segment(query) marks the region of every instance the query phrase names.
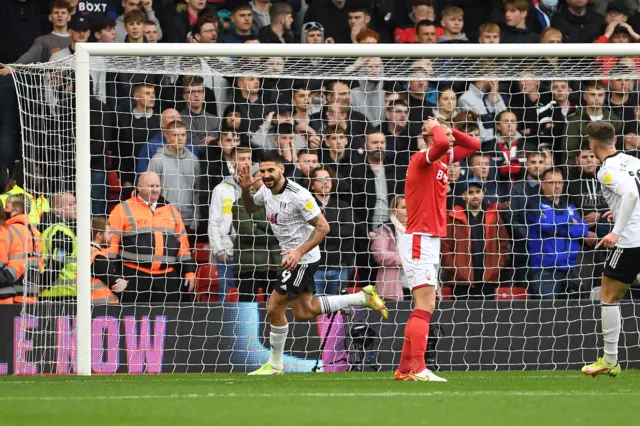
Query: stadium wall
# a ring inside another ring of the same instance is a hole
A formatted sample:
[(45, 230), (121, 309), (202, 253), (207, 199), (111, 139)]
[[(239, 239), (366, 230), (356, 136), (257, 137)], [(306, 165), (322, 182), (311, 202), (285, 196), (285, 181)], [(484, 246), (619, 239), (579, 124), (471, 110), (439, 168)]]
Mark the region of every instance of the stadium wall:
[[(268, 358), (268, 349), (263, 342), (265, 313), (264, 304), (240, 303), (189, 306), (127, 307), (111, 306), (93, 308), (92, 370), (96, 374), (194, 373), (207, 372), (242, 372), (257, 367)], [(596, 339), (598, 307), (584, 302), (521, 302), (441, 302), (431, 328), (441, 331), (436, 348), (436, 362), (443, 370), (546, 369), (577, 369), (585, 359), (595, 359), (599, 343)], [(52, 304), (46, 317), (21, 316), (21, 306), (4, 306), (0, 308), (0, 375), (71, 374), (75, 371), (75, 336), (73, 330), (75, 306)], [(401, 351), (403, 328), (395, 325), (406, 323), (410, 310), (408, 302), (389, 305), (391, 317), (383, 323), (376, 322), (370, 326), (380, 338), (374, 340), (374, 361), (386, 372), (398, 363)], [(325, 316), (317, 323), (293, 323), (286, 351), (289, 372), (310, 372), (320, 347), (320, 336), (325, 335), (329, 320)], [(337, 316), (322, 357), (326, 371), (346, 371), (349, 353), (344, 348), (351, 320), (366, 320), (366, 312), (359, 311)], [(640, 344), (637, 305), (625, 303), (622, 307), (623, 322), (620, 359), (626, 368), (640, 368), (640, 361), (626, 362), (627, 359), (640, 360)]]

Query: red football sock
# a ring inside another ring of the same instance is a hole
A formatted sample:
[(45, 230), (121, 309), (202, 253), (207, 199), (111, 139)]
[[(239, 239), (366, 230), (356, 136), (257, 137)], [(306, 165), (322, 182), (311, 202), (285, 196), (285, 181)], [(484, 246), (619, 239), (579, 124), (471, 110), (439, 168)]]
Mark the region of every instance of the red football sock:
[(411, 372), (412, 363), (411, 350), (411, 338), (407, 336), (407, 330), (411, 321), (410, 317), (405, 328), (405, 336), (402, 349), (402, 354), (399, 366), (398, 371), (402, 373), (407, 373)]
[(411, 339), (410, 355), (411, 359), (411, 369), (414, 373), (418, 373), (426, 369), (425, 360), (425, 354), (427, 346), (427, 342), (429, 333), (429, 328), (431, 313), (423, 310), (416, 309), (411, 313), (409, 322), (405, 331), (405, 336)]

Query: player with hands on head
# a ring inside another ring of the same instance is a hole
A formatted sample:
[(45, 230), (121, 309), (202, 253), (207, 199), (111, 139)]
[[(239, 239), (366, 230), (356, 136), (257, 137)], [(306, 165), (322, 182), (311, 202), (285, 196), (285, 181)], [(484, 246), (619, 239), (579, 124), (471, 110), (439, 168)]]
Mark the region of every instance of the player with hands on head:
[(427, 147), (411, 156), (406, 180), (405, 197), (408, 218), (406, 232), (398, 241), (398, 248), (406, 278), (413, 294), (414, 308), (405, 327), (404, 339), (400, 364), (395, 374), (395, 380), (427, 382), (428, 381), (445, 382), (446, 379), (439, 377), (425, 366), (425, 357), (431, 316), (435, 308), (440, 252), (440, 239), (446, 236), (446, 206), (448, 183), (448, 167), (469, 156), (480, 148), (480, 142), (467, 134), (451, 128), (431, 116), (423, 122), (422, 135)]
[(608, 254), (602, 276), (601, 293), (601, 318), (604, 347), (604, 356), (597, 359), (595, 363), (583, 367), (582, 371), (586, 374), (592, 376), (604, 374), (615, 377), (621, 374), (621, 368), (618, 359), (618, 344), (621, 328), (621, 315), (619, 303), (630, 286), (637, 283), (640, 270), (640, 205), (638, 201), (640, 194), (640, 159), (616, 150), (616, 134), (614, 126), (604, 121), (595, 121), (586, 126), (590, 147), (602, 165), (596, 176), (602, 187), (602, 192), (611, 210), (602, 216), (615, 224), (611, 232), (599, 241), (595, 248), (603, 247), (612, 249)]
[[(272, 230), (279, 242), (282, 250), (282, 271), (267, 302), (267, 314), (271, 329), (269, 339), (271, 350), (269, 360), (251, 375), (278, 375), (284, 373), (283, 353), (288, 331), (288, 324), (285, 314), (286, 310), (290, 305), (296, 320), (309, 321), (315, 319), (318, 315), (331, 313), (350, 306), (365, 306), (380, 313), (385, 318), (389, 317), (385, 305), (372, 286), (368, 286), (358, 293), (335, 296), (327, 296), (313, 297), (316, 288), (314, 277), (320, 258), (320, 250), (318, 246), (329, 232), (329, 225), (311, 193), (298, 184), (284, 177), (283, 161), (276, 151), (263, 151), (259, 164), (261, 177), (256, 178), (252, 177), (249, 164), (242, 165), (238, 175), (245, 207), (250, 213), (264, 208)], [(259, 178), (265, 184), (253, 194), (252, 188)]]

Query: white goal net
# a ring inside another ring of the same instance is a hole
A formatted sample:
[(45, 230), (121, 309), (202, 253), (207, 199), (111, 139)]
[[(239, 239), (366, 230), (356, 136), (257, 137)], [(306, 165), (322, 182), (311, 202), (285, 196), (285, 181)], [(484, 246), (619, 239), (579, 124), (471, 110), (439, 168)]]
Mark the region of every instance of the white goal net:
[[(619, 149), (640, 157), (638, 72), (632, 60), (614, 57), (545, 57), (543, 53), (521, 57), (462, 56), (426, 58), (358, 56), (355, 45), (349, 57), (296, 57), (284, 48), (269, 57), (233, 56), (157, 56), (90, 56), (88, 93), (76, 94), (75, 57), (46, 64), (14, 66), (13, 73), (20, 105), (24, 162), (23, 187), (35, 212), (42, 248), (40, 269), (25, 273), (21, 317), (15, 321), (13, 374), (75, 374), (80, 333), (90, 333), (91, 373), (245, 372), (267, 361), (269, 348), (265, 303), (280, 272), (281, 250), (269, 224), (278, 218), (246, 211), (234, 176), (242, 164), (254, 166), (262, 150), (277, 150), (283, 159), (286, 178), (310, 189), (331, 226), (315, 278), (318, 293), (353, 292), (373, 283), (391, 310), (389, 320), (357, 307), (307, 323), (291, 321), (284, 362), (286, 371), (391, 371), (399, 363), (404, 326), (412, 307), (395, 244), (405, 228), (404, 178), (411, 155), (424, 147), (420, 126), (430, 115), (480, 140), (482, 149), (465, 161), (449, 166), (448, 235), (442, 241), (439, 298), (426, 357), (432, 369), (571, 369), (595, 359), (598, 346), (599, 282), (607, 251), (594, 246), (610, 230), (602, 214), (608, 210), (595, 174), (598, 164), (586, 141), (586, 124), (603, 119), (615, 125)], [(640, 366), (636, 303), (639, 293), (631, 292), (622, 305), (624, 324), (620, 358), (628, 367)], [(77, 115), (90, 121), (89, 141), (77, 136)], [(84, 270), (91, 251), (90, 283), (77, 280)], [(90, 162), (76, 162), (76, 151), (89, 149)], [(90, 288), (91, 300), (77, 301), (79, 288)], [(91, 320), (75, 313), (91, 304)], [(86, 247), (87, 223), (91, 223), (91, 247)], [(75, 178), (81, 168), (90, 181)]]

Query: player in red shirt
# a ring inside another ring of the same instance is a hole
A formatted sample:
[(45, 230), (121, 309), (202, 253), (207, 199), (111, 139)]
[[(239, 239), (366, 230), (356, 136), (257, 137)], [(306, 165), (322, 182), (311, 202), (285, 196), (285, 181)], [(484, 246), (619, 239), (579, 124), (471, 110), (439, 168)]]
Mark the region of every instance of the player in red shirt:
[(398, 248), (407, 280), (413, 294), (414, 307), (406, 326), (401, 361), (395, 376), (395, 380), (420, 381), (446, 381), (426, 368), (424, 359), (429, 331), (429, 322), (435, 306), (440, 249), (440, 238), (446, 236), (446, 204), (448, 181), (448, 168), (452, 163), (457, 162), (469, 156), (480, 148), (480, 142), (462, 132), (452, 129), (434, 118), (430, 118), (423, 123), (422, 132), (428, 148), (414, 154), (411, 158), (406, 178), (405, 197), (408, 219), (406, 233), (399, 241)]

